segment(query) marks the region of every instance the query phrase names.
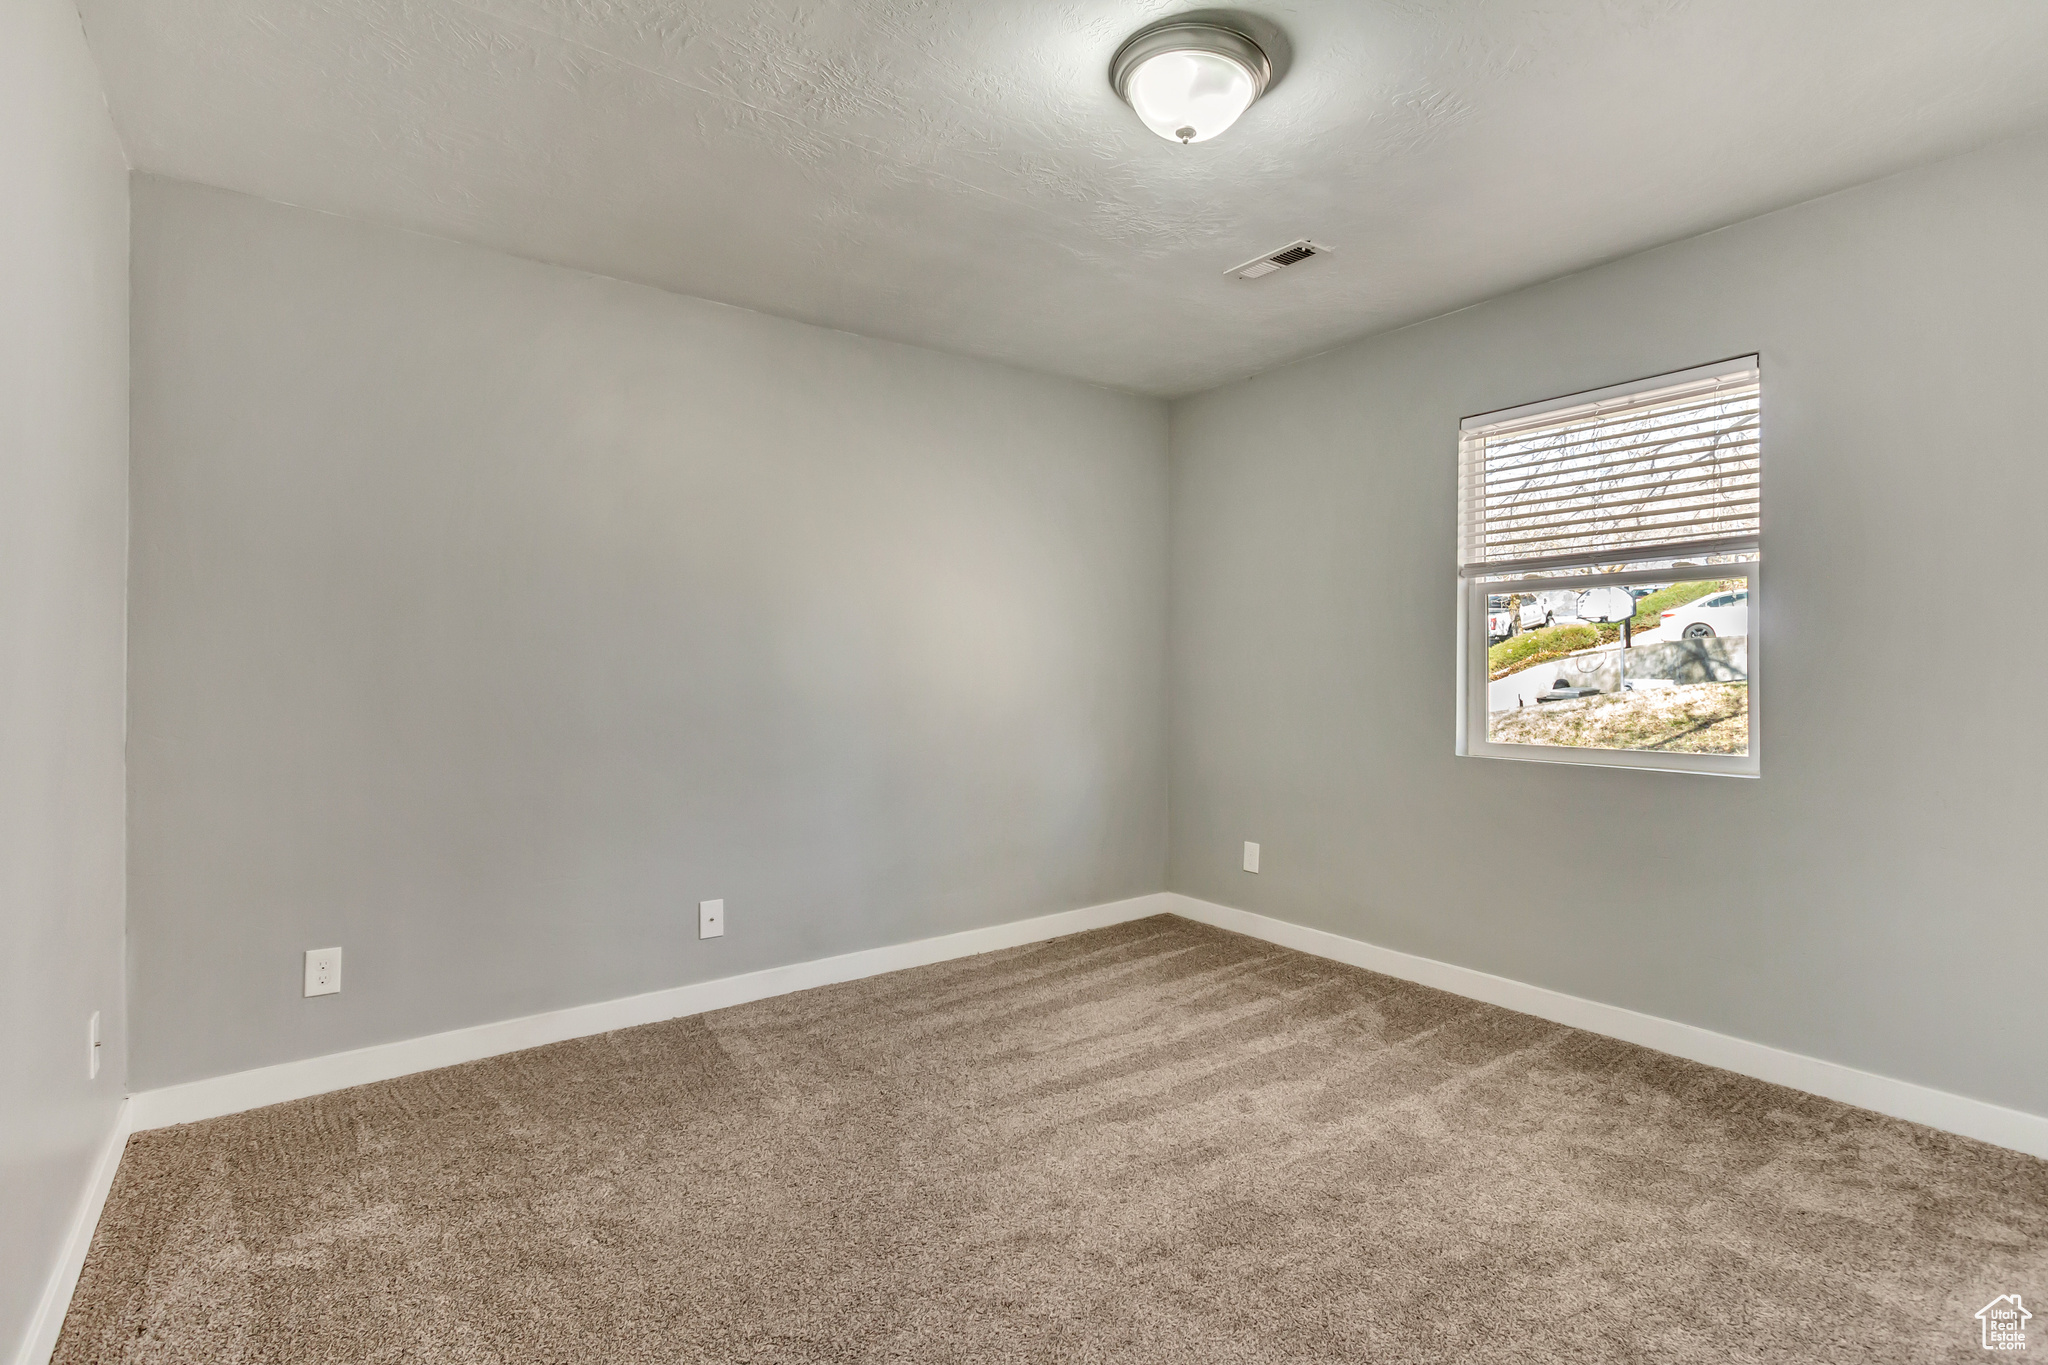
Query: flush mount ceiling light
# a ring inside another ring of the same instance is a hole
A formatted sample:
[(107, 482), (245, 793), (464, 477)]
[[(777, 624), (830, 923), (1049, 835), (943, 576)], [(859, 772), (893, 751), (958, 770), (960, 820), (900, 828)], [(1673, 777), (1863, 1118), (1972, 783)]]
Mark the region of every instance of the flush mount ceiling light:
[(1272, 77), (1272, 65), (1265, 51), (1246, 33), (1217, 22), (1184, 18), (1163, 21), (1135, 32), (1114, 55), (1110, 71), (1112, 86), (1147, 126), (1162, 137), (1185, 144), (1205, 141), (1227, 130), (1265, 90)]

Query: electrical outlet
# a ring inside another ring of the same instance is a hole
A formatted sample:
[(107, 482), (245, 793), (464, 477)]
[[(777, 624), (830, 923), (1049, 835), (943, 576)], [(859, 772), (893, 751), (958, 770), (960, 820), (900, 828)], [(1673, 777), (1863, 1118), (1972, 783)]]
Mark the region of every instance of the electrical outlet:
[(310, 950), (305, 953), (303, 994), (307, 997), (338, 993), (341, 989), (342, 951), (340, 947)]
[(100, 1030), (101, 1022), (101, 1013), (96, 1011), (90, 1016), (89, 1027), (89, 1079), (96, 1079), (100, 1071), (102, 1054)]
[(1258, 873), (1260, 869), (1260, 845), (1255, 842), (1246, 841), (1243, 847), (1243, 870), (1248, 873)]
[(723, 899), (701, 901), (699, 908), (699, 939), (708, 939), (722, 936), (724, 931), (725, 910)]

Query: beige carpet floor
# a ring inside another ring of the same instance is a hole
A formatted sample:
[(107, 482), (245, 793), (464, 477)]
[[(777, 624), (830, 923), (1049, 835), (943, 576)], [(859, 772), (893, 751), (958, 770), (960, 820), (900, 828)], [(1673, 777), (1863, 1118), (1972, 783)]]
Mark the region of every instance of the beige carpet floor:
[(132, 1138), (54, 1359), (84, 1362), (1519, 1362), (1963, 1361), (1984, 1359), (1972, 1313), (2003, 1292), (2048, 1303), (2048, 1163), (1164, 916), (1160, 918), (494, 1059)]

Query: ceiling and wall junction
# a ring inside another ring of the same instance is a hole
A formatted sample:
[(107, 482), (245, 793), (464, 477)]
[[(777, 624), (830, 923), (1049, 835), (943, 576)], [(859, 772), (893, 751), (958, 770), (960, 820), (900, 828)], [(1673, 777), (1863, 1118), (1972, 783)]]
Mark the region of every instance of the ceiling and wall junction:
[[(1198, 147), (1173, 146), (1148, 132), (1108, 86), (1108, 60), (1129, 32), (1178, 10), (1171, 0), (995, 4), (966, 0), (113, 0), (82, 2), (120, 132), (138, 169), (435, 234), (793, 318), (1166, 396), (1195, 392), (1340, 343), (1882, 175), (2048, 119), (2048, 7), (2035, 0), (1807, 0), (1471, 0), (1273, 0), (1257, 10), (1290, 37), (1290, 69), (1228, 135)], [(1335, 254), (1255, 285), (1226, 277), (1230, 266), (1306, 235)]]

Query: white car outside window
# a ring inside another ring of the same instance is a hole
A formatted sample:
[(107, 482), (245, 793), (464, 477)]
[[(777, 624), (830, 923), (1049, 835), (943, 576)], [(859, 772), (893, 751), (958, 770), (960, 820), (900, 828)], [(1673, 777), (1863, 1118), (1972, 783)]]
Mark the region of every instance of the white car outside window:
[(1748, 591), (1743, 589), (1715, 593), (1675, 609), (1662, 612), (1660, 623), (1668, 638), (1701, 638), (1713, 636), (1745, 636), (1749, 633), (1748, 618)]
[(1571, 590), (1536, 592), (1520, 607), (1519, 622), (1522, 630), (1534, 630), (1561, 623), (1577, 622), (1579, 592)]

